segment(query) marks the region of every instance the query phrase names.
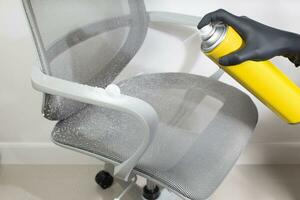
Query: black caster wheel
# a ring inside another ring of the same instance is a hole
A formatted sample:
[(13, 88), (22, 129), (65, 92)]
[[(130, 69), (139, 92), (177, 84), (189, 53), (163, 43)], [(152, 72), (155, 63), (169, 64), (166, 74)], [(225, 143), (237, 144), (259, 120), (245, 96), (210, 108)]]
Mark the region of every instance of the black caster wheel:
[(103, 189), (106, 189), (110, 187), (113, 183), (113, 177), (110, 175), (111, 174), (105, 171), (101, 171), (96, 175), (95, 179), (96, 183)]
[(144, 186), (143, 191), (143, 198), (146, 200), (155, 200), (159, 198), (160, 194), (160, 190), (158, 186), (157, 185), (154, 189), (150, 190), (149, 190), (147, 186)]

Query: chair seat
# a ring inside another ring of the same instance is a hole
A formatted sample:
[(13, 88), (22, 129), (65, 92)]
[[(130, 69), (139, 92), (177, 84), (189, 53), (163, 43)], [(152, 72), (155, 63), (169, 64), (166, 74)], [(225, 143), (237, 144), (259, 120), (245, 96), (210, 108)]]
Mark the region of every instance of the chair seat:
[[(223, 83), (200, 76), (182, 73), (162, 73), (137, 76), (119, 83), (122, 93), (142, 99), (152, 105), (160, 117), (159, 127), (153, 142), (134, 170), (148, 176), (186, 198), (200, 200), (206, 199), (212, 194), (234, 165), (249, 139), (257, 122), (257, 109), (249, 97), (240, 91)], [(52, 134), (53, 141), (58, 144), (99, 156), (117, 162), (124, 161), (136, 150), (142, 140), (142, 127), (129, 115), (97, 106), (87, 105), (84, 109), (62, 121), (58, 122)]]

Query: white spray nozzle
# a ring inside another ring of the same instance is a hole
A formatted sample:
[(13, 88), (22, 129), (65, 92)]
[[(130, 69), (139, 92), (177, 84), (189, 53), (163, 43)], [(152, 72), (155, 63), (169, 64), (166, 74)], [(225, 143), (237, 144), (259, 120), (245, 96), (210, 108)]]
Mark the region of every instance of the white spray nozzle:
[(211, 37), (211, 36), (214, 32), (215, 28), (212, 24), (209, 24), (205, 26), (199, 30), (201, 39), (204, 40), (206, 40)]

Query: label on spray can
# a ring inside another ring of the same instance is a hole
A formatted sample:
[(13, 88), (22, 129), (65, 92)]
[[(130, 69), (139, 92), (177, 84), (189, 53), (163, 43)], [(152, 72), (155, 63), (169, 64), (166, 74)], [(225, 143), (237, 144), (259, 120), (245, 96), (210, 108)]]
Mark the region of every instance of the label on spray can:
[(232, 53), (244, 47), (245, 43), (241, 36), (231, 27), (223, 24), (217, 24), (213, 25), (209, 25), (200, 30), (200, 35), (202, 39), (201, 49), (209, 58), (217, 64), (227, 73), (255, 96), (275, 113), (291, 124), (300, 123), (300, 88), (283, 73), (270, 61), (262, 61), (258, 62), (254, 61), (248, 61), (232, 66), (221, 66), (217, 61), (222, 57)]

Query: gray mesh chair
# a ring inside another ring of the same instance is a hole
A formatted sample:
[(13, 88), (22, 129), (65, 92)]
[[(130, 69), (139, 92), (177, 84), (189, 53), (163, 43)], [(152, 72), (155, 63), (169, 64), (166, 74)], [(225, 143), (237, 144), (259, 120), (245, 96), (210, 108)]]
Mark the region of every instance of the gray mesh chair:
[(98, 182), (103, 188), (110, 187), (113, 177), (132, 184), (138, 175), (145, 177), (148, 181), (143, 198), (151, 199), (158, 195), (158, 188), (165, 188), (172, 193), (184, 199), (203, 200), (209, 198), (234, 165), (245, 146), (257, 123), (257, 109), (249, 97), (237, 89), (211, 78), (184, 73), (162, 73), (141, 75), (113, 84), (115, 79), (135, 55), (143, 43), (151, 21), (174, 23), (178, 25), (195, 27), (201, 18), (171, 13), (155, 12), (146, 12), (143, 0), (23, 0), (24, 6), (32, 31), (41, 63), (34, 68), (32, 75), (32, 83), (34, 88), (44, 93), (43, 114), (47, 119), (58, 121), (52, 133), (53, 142), (60, 146), (98, 158), (106, 163), (106, 172), (100, 172), (97, 177)]

